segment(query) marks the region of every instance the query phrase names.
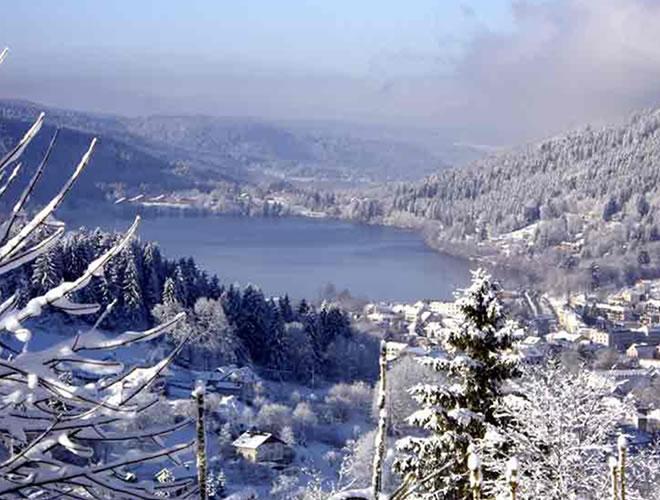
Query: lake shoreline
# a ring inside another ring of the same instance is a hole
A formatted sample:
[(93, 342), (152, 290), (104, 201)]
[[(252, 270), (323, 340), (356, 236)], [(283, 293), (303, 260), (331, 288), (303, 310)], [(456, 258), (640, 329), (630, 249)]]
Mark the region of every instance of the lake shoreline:
[[(206, 270), (219, 276), (225, 284), (237, 281), (243, 286), (253, 282), (272, 295), (288, 293), (294, 298), (315, 298), (330, 283), (339, 291), (346, 288), (355, 296), (377, 301), (404, 302), (426, 299), (452, 299), (454, 290), (467, 285), (473, 262), (460, 256), (443, 253), (431, 248), (418, 232), (410, 229), (335, 218), (310, 218), (300, 214), (278, 217), (263, 217), (221, 214), (208, 212), (203, 214), (179, 211), (165, 214), (146, 211), (139, 233), (142, 239), (158, 241), (168, 257), (193, 257)], [(60, 215), (72, 229), (84, 226), (91, 230), (98, 226), (105, 230), (121, 231), (128, 226), (138, 210), (117, 212), (96, 209), (80, 213), (63, 211)]]

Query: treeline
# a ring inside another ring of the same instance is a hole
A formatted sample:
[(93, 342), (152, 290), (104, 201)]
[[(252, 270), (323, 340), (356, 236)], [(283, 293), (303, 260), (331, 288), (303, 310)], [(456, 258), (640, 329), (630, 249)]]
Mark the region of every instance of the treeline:
[[(90, 285), (72, 297), (75, 301), (85, 303), (97, 303), (104, 307), (116, 301), (104, 324), (107, 328), (145, 327), (153, 324), (152, 308), (160, 303), (166, 280), (170, 279), (174, 283), (177, 299), (186, 306), (191, 305), (200, 297), (218, 298), (223, 290), (216, 276), (211, 277), (199, 268), (192, 258), (173, 260), (164, 259), (156, 243), (133, 240), (122, 252), (105, 266), (102, 275), (93, 279)], [(91, 262), (118, 242), (122, 236), (118, 233), (108, 233), (97, 229), (91, 232), (85, 231), (70, 232), (47, 252), (36, 258), (33, 262), (18, 269), (0, 284), (0, 290), (6, 297), (11, 290), (20, 289), (22, 303), (29, 298), (43, 294), (63, 281), (71, 281), (80, 276)]]
[[(211, 368), (224, 363), (254, 364), (263, 369), (267, 375), (309, 382), (315, 379), (329, 378), (335, 380), (373, 377), (377, 348), (376, 341), (370, 337), (354, 331), (346, 312), (330, 303), (316, 307), (303, 300), (293, 305), (288, 296), (267, 298), (260, 289), (250, 286), (243, 288), (221, 285), (217, 276), (210, 276), (198, 267), (192, 258), (170, 260), (163, 257), (156, 243), (134, 240), (115, 258), (106, 265), (102, 276), (95, 277), (90, 284), (72, 298), (81, 303), (114, 304), (102, 326), (107, 329), (147, 327), (185, 310), (187, 317), (170, 335), (170, 340), (176, 342), (187, 336), (189, 341), (184, 356), (190, 363)], [(40, 256), (32, 263), (18, 269), (0, 283), (0, 291), (5, 298), (14, 290), (20, 289), (20, 302), (45, 293), (63, 281), (75, 280), (92, 261), (116, 243), (121, 236), (97, 230), (91, 232), (83, 231), (69, 233), (50, 250)], [(86, 318), (93, 322), (99, 314)]]

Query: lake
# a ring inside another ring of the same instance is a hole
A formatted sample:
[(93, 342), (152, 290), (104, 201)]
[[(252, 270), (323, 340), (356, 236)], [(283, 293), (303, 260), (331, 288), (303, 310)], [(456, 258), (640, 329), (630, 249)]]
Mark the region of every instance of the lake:
[[(413, 301), (424, 298), (450, 299), (455, 288), (465, 286), (469, 278), (469, 261), (436, 252), (427, 247), (417, 233), (396, 228), (373, 226), (335, 220), (294, 217), (288, 218), (253, 218), (219, 215), (202, 217), (164, 216), (144, 218), (139, 229), (140, 239), (157, 241), (166, 257), (173, 258), (192, 256), (202, 268), (219, 276), (222, 283), (257, 284), (269, 295), (288, 293), (292, 298), (317, 298), (322, 287), (330, 282), (339, 290), (348, 289), (354, 296), (387, 301)], [(131, 223), (108, 215), (94, 216), (79, 212), (62, 215), (71, 230), (83, 226), (90, 228), (100, 227), (107, 230), (124, 229)]]

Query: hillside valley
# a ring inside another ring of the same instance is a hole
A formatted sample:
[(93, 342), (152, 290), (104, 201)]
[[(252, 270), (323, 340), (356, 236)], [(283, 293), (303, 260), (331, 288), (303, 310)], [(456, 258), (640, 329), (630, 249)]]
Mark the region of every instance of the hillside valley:
[[(228, 192), (235, 186), (257, 187), (274, 183), (327, 188), (363, 186), (390, 181), (418, 179), (450, 163), (465, 161), (481, 154), (470, 147), (455, 146), (442, 134), (427, 130), (412, 130), (334, 122), (277, 122), (251, 118), (196, 116), (172, 116), (124, 117), (50, 108), (26, 101), (2, 100), (0, 104), (0, 143), (4, 147), (16, 140), (42, 110), (47, 114), (46, 124), (51, 127), (63, 127), (69, 132), (61, 138), (59, 148), (72, 148), (77, 137), (98, 136), (109, 154), (114, 154), (119, 164), (130, 177), (115, 178), (115, 185), (123, 185), (123, 191), (107, 195), (113, 201), (123, 195), (132, 196), (140, 194), (157, 195), (175, 190), (194, 189), (207, 193), (215, 187)], [(104, 179), (95, 178), (84, 181), (96, 184), (106, 195), (111, 190), (107, 185), (99, 186)], [(55, 156), (52, 161), (59, 164), (62, 158)], [(161, 179), (161, 187), (155, 181), (156, 176)]]
[(480, 257), (488, 262), (520, 268), (563, 290), (572, 288), (597, 289), (600, 285), (630, 283), (639, 278), (656, 276), (660, 270), (660, 190), (660, 111), (648, 111), (637, 114), (623, 124), (598, 129), (587, 127), (552, 138), (479, 159), (463, 167), (443, 170), (420, 181), (391, 183), (387, 187), (337, 193), (300, 193), (290, 201), (327, 215), (414, 228), (423, 232), (431, 246)]

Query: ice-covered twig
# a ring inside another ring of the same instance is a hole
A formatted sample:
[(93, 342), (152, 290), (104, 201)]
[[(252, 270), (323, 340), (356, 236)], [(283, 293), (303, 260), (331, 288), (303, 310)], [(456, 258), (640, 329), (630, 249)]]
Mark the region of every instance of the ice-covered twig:
[(140, 332), (127, 331), (111, 339), (100, 341), (94, 343), (86, 344), (78, 339), (73, 348), (74, 352), (81, 350), (106, 350), (115, 349), (121, 347), (125, 347), (137, 343), (152, 340), (159, 337), (175, 324), (185, 318), (184, 312), (178, 314), (173, 318), (151, 329)]
[(96, 138), (93, 138), (87, 151), (83, 156), (73, 173), (61, 189), (57, 195), (52, 198), (50, 202), (46, 205), (13, 237), (8, 240), (0, 249), (0, 263), (1, 263), (21, 248), (26, 242), (28, 238), (55, 210), (60, 205), (71, 188), (89, 163), (90, 158), (96, 144)]
[(3, 198), (2, 197), (6, 191), (11, 185), (17, 176), (22, 167), (22, 163), (18, 162), (12, 171), (7, 180), (0, 188), (0, 198)]
[(100, 474), (133, 465), (153, 460), (170, 454), (179, 453), (194, 446), (194, 441), (190, 442), (176, 445), (167, 449), (149, 453), (143, 453), (133, 457), (116, 461), (109, 464), (101, 465), (94, 467), (83, 467), (69, 466), (67, 470), (63, 473), (53, 472), (33, 476), (29, 484), (17, 484), (6, 481), (0, 483), (0, 498), (11, 498), (10, 495), (17, 494), (26, 490), (37, 490), (55, 484), (65, 484), (76, 479), (86, 477), (95, 477)]
[(0, 275), (8, 272), (26, 263), (33, 261), (35, 258), (49, 250), (59, 239), (64, 233), (64, 228), (59, 228), (50, 235), (28, 249), (26, 251), (13, 255), (5, 260), (0, 266)]
[[(120, 395), (118, 406), (122, 406), (130, 401), (149, 387), (158, 376), (170, 365), (173, 360), (179, 353), (187, 342), (189, 338), (185, 338), (168, 356), (152, 367), (144, 368), (134, 368), (119, 378), (104, 386), (100, 386), (100, 390), (113, 389)], [(129, 391), (128, 396), (124, 397), (120, 394), (125, 382), (132, 382), (137, 385)]]
[(19, 159), (27, 147), (38, 133), (44, 123), (45, 114), (41, 112), (33, 124), (23, 137), (0, 161), (0, 173), (8, 166)]
[(107, 262), (124, 249), (134, 235), (137, 229), (140, 220), (138, 215), (132, 225), (123, 236), (119, 242), (102, 255), (90, 263), (83, 275), (74, 281), (70, 282), (64, 282), (49, 291), (45, 294), (34, 298), (29, 301), (24, 308), (12, 314), (6, 315), (0, 319), (0, 330), (7, 330), (15, 333), (22, 328), (19, 324), (26, 319), (40, 315), (43, 308), (56, 302), (66, 295), (86, 286), (93, 276), (99, 272)]
[(40, 164), (14, 206), (10, 215), (7, 221), (2, 228), (2, 233), (0, 237), (0, 244), (4, 244), (11, 232), (11, 229), (18, 215), (27, 202), (38, 181), (41, 177), (56, 141), (59, 134), (59, 129), (56, 129), (55, 133), (54, 133), (47, 150)]

